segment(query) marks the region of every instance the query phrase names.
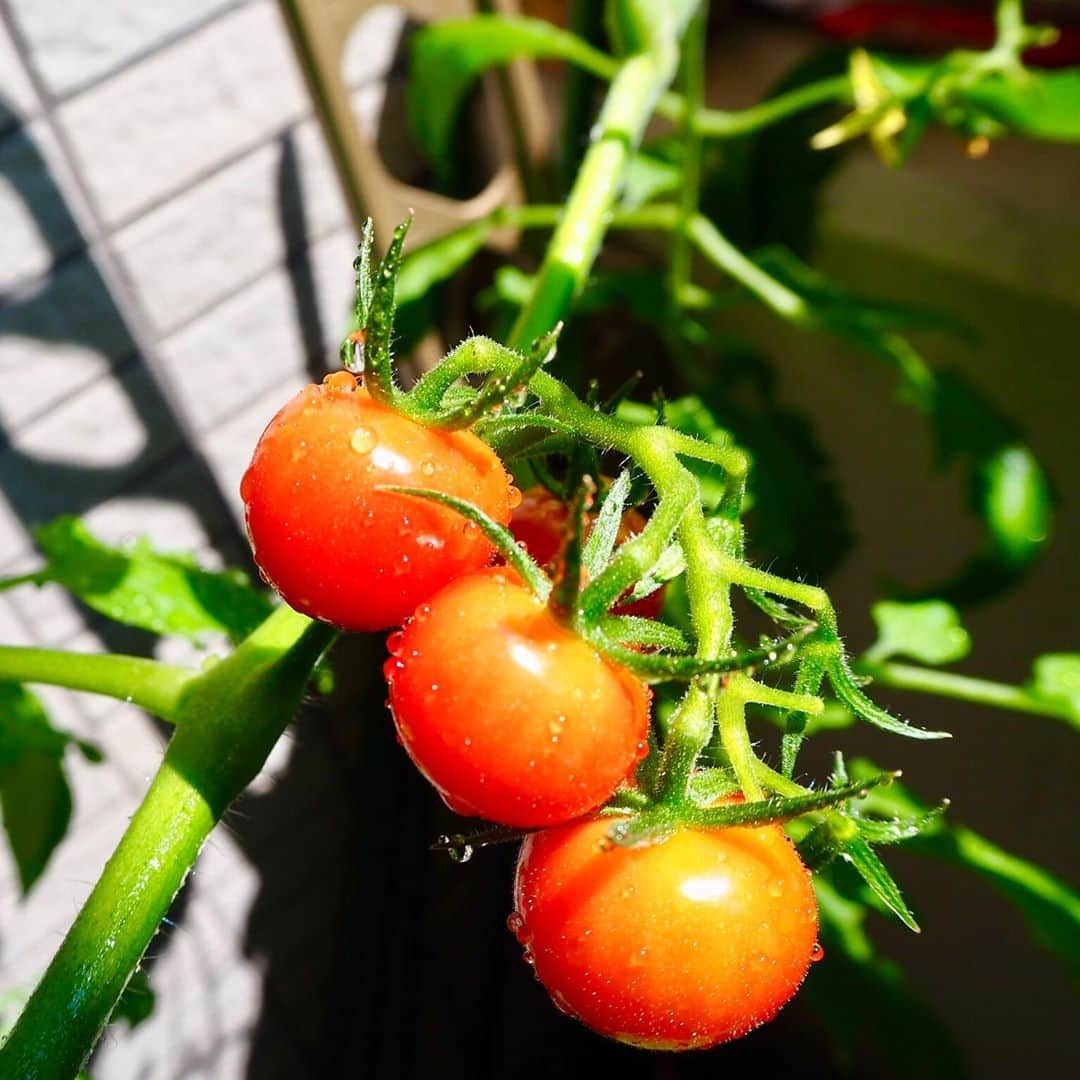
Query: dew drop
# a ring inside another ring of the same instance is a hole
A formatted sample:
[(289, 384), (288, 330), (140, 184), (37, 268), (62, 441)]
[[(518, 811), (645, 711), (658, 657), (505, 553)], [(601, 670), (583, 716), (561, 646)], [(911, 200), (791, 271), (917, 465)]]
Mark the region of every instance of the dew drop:
[(810, 961), (814, 963), (818, 962), (824, 958), (825, 952), (824, 948), (819, 943), (815, 942), (812, 947), (810, 953)]
[(466, 520), (463, 525), (462, 530), (465, 535), (471, 537), (475, 536), (480, 531), (477, 522), (470, 520)]
[(771, 883), (768, 888), (768, 894), (774, 898), (778, 898), (782, 896), (783, 892), (783, 886), (782, 882), (778, 880)]
[(361, 425), (354, 429), (350, 441), (351, 449), (361, 455), (368, 455), (377, 446), (377, 434), (369, 427)]
[(435, 474), (435, 466), (433, 462), (429, 460), (425, 460), (420, 466), (420, 470), (423, 475), (430, 477)]
[(521, 491), (515, 485), (510, 485), (507, 494), (507, 501), (510, 509), (514, 509), (521, 504), (523, 496)]
[(528, 949), (532, 942), (534, 936), (532, 932), (528, 927), (524, 916), (519, 912), (516, 911), (511, 913), (507, 920), (507, 926), (521, 945)]
[(448, 855), (451, 861), (458, 863), (466, 863), (473, 857), (474, 850), (471, 844), (467, 844), (454, 845), (448, 848)]
[(395, 630), (387, 637), (387, 648), (393, 657), (399, 657), (402, 652), (402, 646), (404, 635), (403, 630)]
[(356, 389), (357, 383), (355, 376), (348, 372), (344, 371), (336, 371), (325, 376), (323, 380), (323, 385), (327, 390), (346, 391), (351, 391)]

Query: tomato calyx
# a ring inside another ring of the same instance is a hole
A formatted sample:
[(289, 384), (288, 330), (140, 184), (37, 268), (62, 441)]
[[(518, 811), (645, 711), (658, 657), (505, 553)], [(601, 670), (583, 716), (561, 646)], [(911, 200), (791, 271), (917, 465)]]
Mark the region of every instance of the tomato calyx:
[[(639, 787), (623, 787), (599, 810), (576, 820), (576, 824), (603, 818), (610, 821), (605, 841), (611, 847), (632, 847), (662, 843), (683, 829), (708, 831), (784, 824), (807, 815), (822, 815), (799, 845), (800, 856), (807, 844), (804, 862), (812, 869), (826, 862), (815, 858), (816, 845), (806, 843), (826, 830), (839, 839), (850, 838), (850, 818), (840, 812), (850, 801), (865, 799), (873, 788), (887, 786), (900, 776), (898, 771), (884, 772), (861, 782), (789, 798), (774, 794), (759, 800), (745, 800), (731, 771), (726, 769), (699, 769), (691, 779), (688, 797), (660, 801)], [(470, 855), (478, 849), (521, 841), (542, 829), (490, 825), (472, 831), (440, 836), (429, 846), (432, 851), (444, 852), (452, 856), (467, 849)], [(829, 857), (834, 857), (841, 848), (833, 843)]]

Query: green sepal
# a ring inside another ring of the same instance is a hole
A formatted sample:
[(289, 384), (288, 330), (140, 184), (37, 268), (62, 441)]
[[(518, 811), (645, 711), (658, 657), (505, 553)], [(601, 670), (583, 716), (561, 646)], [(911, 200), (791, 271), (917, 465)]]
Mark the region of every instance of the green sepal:
[(918, 740), (932, 740), (952, 737), (950, 733), (917, 728), (892, 715), (872, 701), (863, 693), (838, 643), (826, 658), (825, 670), (832, 688), (842, 703), (858, 716), (874, 726), (891, 733)]
[(552, 583), (537, 564), (517, 542), (510, 530), (493, 519), (477, 506), (467, 501), (441, 491), (392, 485), (378, 485), (376, 490), (424, 499), (450, 507), (469, 521), (475, 523), (506, 560), (509, 565), (540, 600), (546, 602), (552, 587)]
[(364, 333), (364, 385), (374, 401), (393, 407), (401, 394), (394, 381), (392, 361), (392, 346), (396, 306), (395, 293), (397, 276), (402, 258), (402, 248), (412, 220), (411, 214), (395, 228), (390, 245), (375, 274), (368, 299), (367, 317), (363, 326), (357, 328)]

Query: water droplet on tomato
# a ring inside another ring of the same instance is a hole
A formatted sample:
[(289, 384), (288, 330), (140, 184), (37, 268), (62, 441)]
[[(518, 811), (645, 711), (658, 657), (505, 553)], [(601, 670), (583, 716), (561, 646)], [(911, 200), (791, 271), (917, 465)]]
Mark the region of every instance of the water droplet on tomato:
[(783, 892), (783, 882), (779, 880), (772, 882), (768, 888), (768, 894), (774, 898), (778, 898), (782, 896)]
[(825, 950), (819, 943), (815, 942), (812, 947), (810, 953), (810, 961), (815, 963), (823, 959), (825, 954)]
[(521, 504), (523, 497), (522, 493), (515, 485), (510, 485), (507, 494), (507, 499), (510, 509), (514, 509)]
[(533, 939), (533, 933), (527, 926), (525, 918), (520, 912), (514, 911), (507, 917), (507, 924), (508, 928), (514, 935), (520, 944), (526, 947), (530, 946)]
[(377, 445), (377, 436), (375, 431), (369, 427), (361, 425), (354, 429), (350, 441), (351, 449), (361, 455), (369, 454)]
[(413, 617), (416, 621), (422, 621), (430, 615), (431, 611), (431, 605), (424, 603), (416, 611)]
[(394, 630), (387, 638), (387, 647), (392, 656), (397, 657), (401, 655), (404, 635), (403, 631), (399, 630)]
[(357, 383), (355, 376), (348, 372), (344, 371), (337, 371), (329, 374), (324, 377), (322, 384), (327, 390), (344, 391), (351, 391), (356, 389)]
[(466, 520), (463, 525), (462, 530), (465, 535), (471, 537), (475, 536), (480, 531), (477, 522), (470, 520)]
[(394, 657), (390, 657), (383, 665), (383, 672), (384, 676), (388, 682), (392, 682), (398, 673), (404, 670), (405, 666), (403, 661)]
[(430, 477), (435, 474), (435, 466), (433, 462), (429, 460), (425, 460), (421, 465), (420, 470), (423, 475)]

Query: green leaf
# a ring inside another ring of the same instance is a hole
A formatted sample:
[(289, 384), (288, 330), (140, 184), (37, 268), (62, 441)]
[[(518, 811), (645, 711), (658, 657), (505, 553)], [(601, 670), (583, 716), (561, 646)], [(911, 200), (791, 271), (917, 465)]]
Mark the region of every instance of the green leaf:
[[(1067, 884), (1037, 865), (1009, 853), (965, 826), (948, 824), (942, 820), (908, 842), (909, 849), (967, 868), (982, 877), (1016, 907), (1026, 923), (1030, 936), (1041, 946), (1059, 958), (1073, 978), (1080, 978), (1080, 895)], [(865, 811), (908, 817), (926, 815), (927, 807), (901, 785), (895, 783), (888, 790), (874, 789), (867, 801)], [(853, 764), (852, 773), (857, 777), (876, 775), (873, 763), (860, 759)]]
[(847, 840), (840, 854), (841, 858), (850, 863), (882, 903), (900, 919), (908, 928), (917, 933), (920, 929), (898, 886), (885, 866), (866, 841), (860, 838)]
[(958, 661), (967, 655), (971, 645), (970, 636), (963, 626), (956, 610), (948, 603), (938, 600), (909, 602), (883, 601), (874, 604), (871, 612), (878, 629), (878, 639), (867, 653), (867, 659), (875, 662), (897, 655), (903, 655), (926, 664), (937, 665)]
[(421, 299), (437, 284), (449, 278), (472, 259), (483, 247), (495, 226), (491, 219), (483, 219), (464, 226), (410, 251), (402, 260), (396, 286), (396, 299), (400, 309)]
[(73, 800), (62, 767), (63, 754), (72, 737), (53, 728), (39, 699), (23, 686), (0, 682), (0, 806), (4, 827), (18, 871), (23, 894), (27, 893), (42, 873), (53, 851), (67, 831)]
[(1080, 727), (1080, 653), (1046, 654), (1037, 658), (1033, 666), (1033, 677), (1028, 687), (1032, 693), (1049, 701), (1066, 704), (1072, 712), (1071, 721), (1075, 727)]
[(1056, 71), (1024, 71), (1026, 77), (1010, 79), (1004, 76), (997, 76), (980, 81), (961, 95), (966, 101), (1015, 132), (1039, 139), (1074, 142), (1080, 141), (1080, 68), (1070, 68)]
[(634, 210), (662, 196), (678, 191), (683, 183), (683, 173), (679, 165), (657, 154), (642, 150), (632, 156), (624, 173), (619, 207), (626, 211)]
[(565, 60), (602, 75), (610, 75), (614, 63), (577, 36), (536, 18), (481, 15), (470, 18), (433, 23), (416, 33), (412, 41), (407, 107), (413, 135), (438, 172), (447, 173), (458, 117), (470, 86), (481, 74), (495, 66), (504, 65), (518, 57)]
[(35, 530), (35, 539), (48, 561), (36, 579), (60, 584), (92, 609), (117, 622), (159, 634), (171, 634), (199, 640), (210, 634), (224, 633), (237, 642), (262, 622), (272, 608), (268, 595), (255, 589), (245, 575), (235, 571), (213, 572), (202, 569), (190, 556), (156, 554), (144, 539), (127, 548), (110, 547), (97, 540), (78, 518), (64, 517)]
[(867, 1051), (880, 1055), (880, 1074), (926, 1078), (930, 1080), (954, 1080), (969, 1074), (960, 1050), (942, 1019), (908, 987), (900, 967), (878, 954), (864, 926), (867, 908), (840, 892), (828, 876), (818, 874), (814, 879), (820, 911), (820, 936), (825, 952), (824, 960), (813, 969), (800, 995), (819, 1019), (834, 1044), (840, 1064), (851, 1070)]
[(156, 1002), (156, 995), (149, 982), (149, 978), (145, 969), (139, 969), (132, 976), (125, 987), (117, 1004), (110, 1018), (110, 1023), (115, 1023), (122, 1020), (132, 1029), (136, 1028), (153, 1013)]

